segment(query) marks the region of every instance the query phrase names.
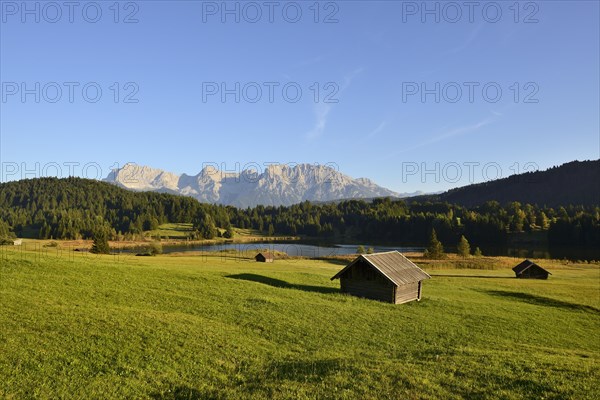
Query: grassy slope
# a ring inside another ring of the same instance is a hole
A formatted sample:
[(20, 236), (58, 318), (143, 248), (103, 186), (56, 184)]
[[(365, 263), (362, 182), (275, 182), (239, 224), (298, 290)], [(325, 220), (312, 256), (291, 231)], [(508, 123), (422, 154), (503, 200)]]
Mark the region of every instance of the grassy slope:
[[(156, 236), (158, 235), (162, 237), (177, 239), (186, 239), (193, 231), (193, 225), (190, 223), (167, 223), (159, 226), (158, 229), (146, 232), (147, 235), (152, 236)], [(234, 232), (237, 237), (241, 239), (246, 238), (254, 239), (255, 238), (266, 238), (270, 237), (263, 232), (252, 229), (248, 229), (234, 228)], [(218, 228), (222, 231), (225, 230)]]
[[(193, 243), (200, 244), (214, 244), (222, 242), (229, 242), (242, 243), (258, 241), (291, 240), (295, 240), (299, 238), (295, 236), (269, 236), (265, 233), (254, 229), (249, 229), (233, 228), (234, 232), (234, 237), (230, 239), (219, 237), (208, 240), (202, 240), (188, 241), (188, 237), (194, 231), (192, 223), (167, 223), (159, 226), (158, 229), (144, 232), (146, 239), (142, 240), (132, 241), (111, 242), (111, 247), (115, 248), (140, 245), (144, 245), (152, 238), (158, 236), (164, 239), (161, 241), (166, 245), (189, 244)], [(85, 241), (60, 241), (66, 246), (70, 245), (77, 247), (91, 247), (91, 240)], [(225, 229), (221, 228), (217, 228), (221, 234), (225, 233)], [(42, 242), (39, 240), (32, 240), (29, 242), (36, 243)]]
[(3, 248), (0, 277), (0, 398), (154, 398), (158, 399), (235, 398), (462, 398), (598, 398), (600, 349), (599, 276), (598, 267), (548, 265), (553, 274), (549, 281), (524, 281), (513, 279), (511, 270), (428, 269), (435, 277), (424, 285), (424, 301), (396, 306), (338, 294), (339, 283), (328, 280), (341, 266), (322, 261), (286, 260), (267, 265), (209, 257), (133, 257), (123, 258), (66, 253), (41, 257), (32, 253), (12, 254), (13, 249)]
[(152, 236), (159, 236), (169, 238), (182, 239), (186, 239), (193, 231), (193, 225), (190, 223), (167, 223), (159, 226), (158, 229), (146, 232), (147, 235)]

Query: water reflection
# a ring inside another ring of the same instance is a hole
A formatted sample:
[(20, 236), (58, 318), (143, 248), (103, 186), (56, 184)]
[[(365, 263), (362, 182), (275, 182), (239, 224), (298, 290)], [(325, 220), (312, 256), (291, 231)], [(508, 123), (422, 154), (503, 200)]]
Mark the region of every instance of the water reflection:
[[(294, 242), (255, 242), (253, 243), (228, 243), (212, 245), (181, 245), (163, 246), (163, 253), (199, 252), (228, 252), (235, 253), (239, 257), (254, 257), (258, 251), (268, 251), (285, 253), (291, 256), (300, 256), (310, 258), (327, 257), (356, 254), (360, 244), (341, 244)], [(600, 249), (576, 247), (559, 247), (549, 248), (542, 246), (503, 247), (481, 246), (482, 253), (487, 256), (506, 256), (519, 258), (558, 259), (565, 259), (574, 261), (581, 260), (600, 260)], [(374, 252), (380, 252), (396, 250), (404, 253), (409, 252), (422, 252), (425, 248), (414, 246), (389, 246), (362, 244), (364, 250), (372, 248)], [(124, 252), (133, 253), (140, 252), (144, 247), (124, 250)], [(446, 252), (455, 252), (454, 248), (448, 247)]]
[[(212, 245), (172, 246), (163, 246), (163, 253), (171, 253), (193, 251), (215, 252), (231, 250), (242, 256), (253, 256), (259, 251), (264, 250), (287, 253), (290, 256), (299, 256), (311, 258), (356, 254), (359, 245), (320, 245), (301, 243), (281, 243), (265, 242), (263, 243), (242, 243), (236, 244), (232, 243)], [(363, 245), (365, 249), (372, 248), (374, 252), (380, 252), (396, 250), (403, 252), (408, 252), (423, 251), (423, 247), (398, 247), (376, 246)]]

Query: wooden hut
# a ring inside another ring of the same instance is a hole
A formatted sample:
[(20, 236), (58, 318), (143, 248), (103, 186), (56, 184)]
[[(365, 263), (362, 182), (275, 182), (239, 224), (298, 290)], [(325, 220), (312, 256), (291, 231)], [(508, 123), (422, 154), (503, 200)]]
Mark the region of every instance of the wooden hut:
[(255, 257), (256, 262), (273, 262), (274, 258), (273, 254), (269, 252), (259, 252)]
[(425, 272), (397, 251), (360, 255), (330, 279), (340, 279), (341, 291), (357, 296), (396, 304), (400, 304), (415, 300), (420, 300), (422, 292), (422, 281), (431, 277)]
[(551, 275), (551, 273), (530, 260), (527, 259), (522, 262), (513, 268), (517, 278), (528, 279), (548, 279), (548, 275)]

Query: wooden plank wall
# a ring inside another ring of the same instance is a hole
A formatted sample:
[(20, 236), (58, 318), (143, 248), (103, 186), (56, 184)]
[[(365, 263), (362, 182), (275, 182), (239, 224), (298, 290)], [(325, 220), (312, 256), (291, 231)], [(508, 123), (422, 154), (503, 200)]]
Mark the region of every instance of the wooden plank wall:
[(385, 284), (380, 281), (374, 280), (363, 280), (349, 279), (342, 277), (341, 280), (341, 291), (347, 293), (360, 297), (394, 303), (394, 286), (390, 284)]
[(410, 284), (407, 284), (396, 287), (396, 292), (395, 303), (400, 304), (414, 300), (418, 299), (418, 291), (419, 283), (414, 283)]
[(548, 277), (548, 273), (540, 269), (535, 267), (532, 267), (522, 273), (519, 277), (527, 279), (547, 279)]

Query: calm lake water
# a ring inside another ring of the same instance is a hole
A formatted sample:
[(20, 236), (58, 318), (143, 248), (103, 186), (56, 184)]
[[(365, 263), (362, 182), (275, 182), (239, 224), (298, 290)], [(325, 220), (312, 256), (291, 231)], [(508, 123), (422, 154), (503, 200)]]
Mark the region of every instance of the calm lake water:
[(530, 246), (525, 245), (518, 247), (482, 247), (483, 255), (496, 256), (505, 256), (521, 258), (557, 259), (565, 259), (573, 261), (587, 261), (600, 260), (600, 250), (592, 247), (567, 246), (555, 247), (550, 248), (545, 246)]
[[(291, 256), (316, 257), (324, 257), (340, 255), (356, 254), (359, 244), (332, 244), (293, 242), (258, 242), (254, 243), (234, 243), (214, 245), (191, 245), (163, 246), (163, 254), (195, 251), (216, 252), (225, 250), (234, 251), (241, 257), (252, 257), (260, 250), (267, 250), (284, 252)], [(483, 254), (490, 256), (507, 256), (521, 258), (526, 258), (582, 260), (600, 260), (600, 249), (575, 247), (557, 247), (550, 249), (543, 246), (523, 246), (519, 247), (482, 247)], [(387, 246), (363, 244), (365, 250), (371, 247), (377, 252), (397, 250), (401, 252), (421, 252), (425, 248), (412, 246)], [(145, 248), (127, 250), (126, 252), (143, 252)], [(447, 252), (455, 252), (454, 248), (448, 248)]]
[[(330, 245), (299, 243), (298, 242), (290, 243), (256, 242), (258, 243), (248, 243), (209, 245), (177, 246), (163, 246), (163, 254), (191, 251), (208, 251), (213, 252), (225, 250), (232, 250), (243, 256), (253, 256), (260, 250), (266, 250), (284, 252), (291, 256), (316, 257), (325, 257), (339, 255), (355, 254), (359, 245), (342, 245), (340, 244)], [(375, 246), (364, 245), (365, 250), (372, 246), (375, 252), (380, 252), (396, 250), (403, 252), (423, 251), (423, 247), (397, 247)]]

